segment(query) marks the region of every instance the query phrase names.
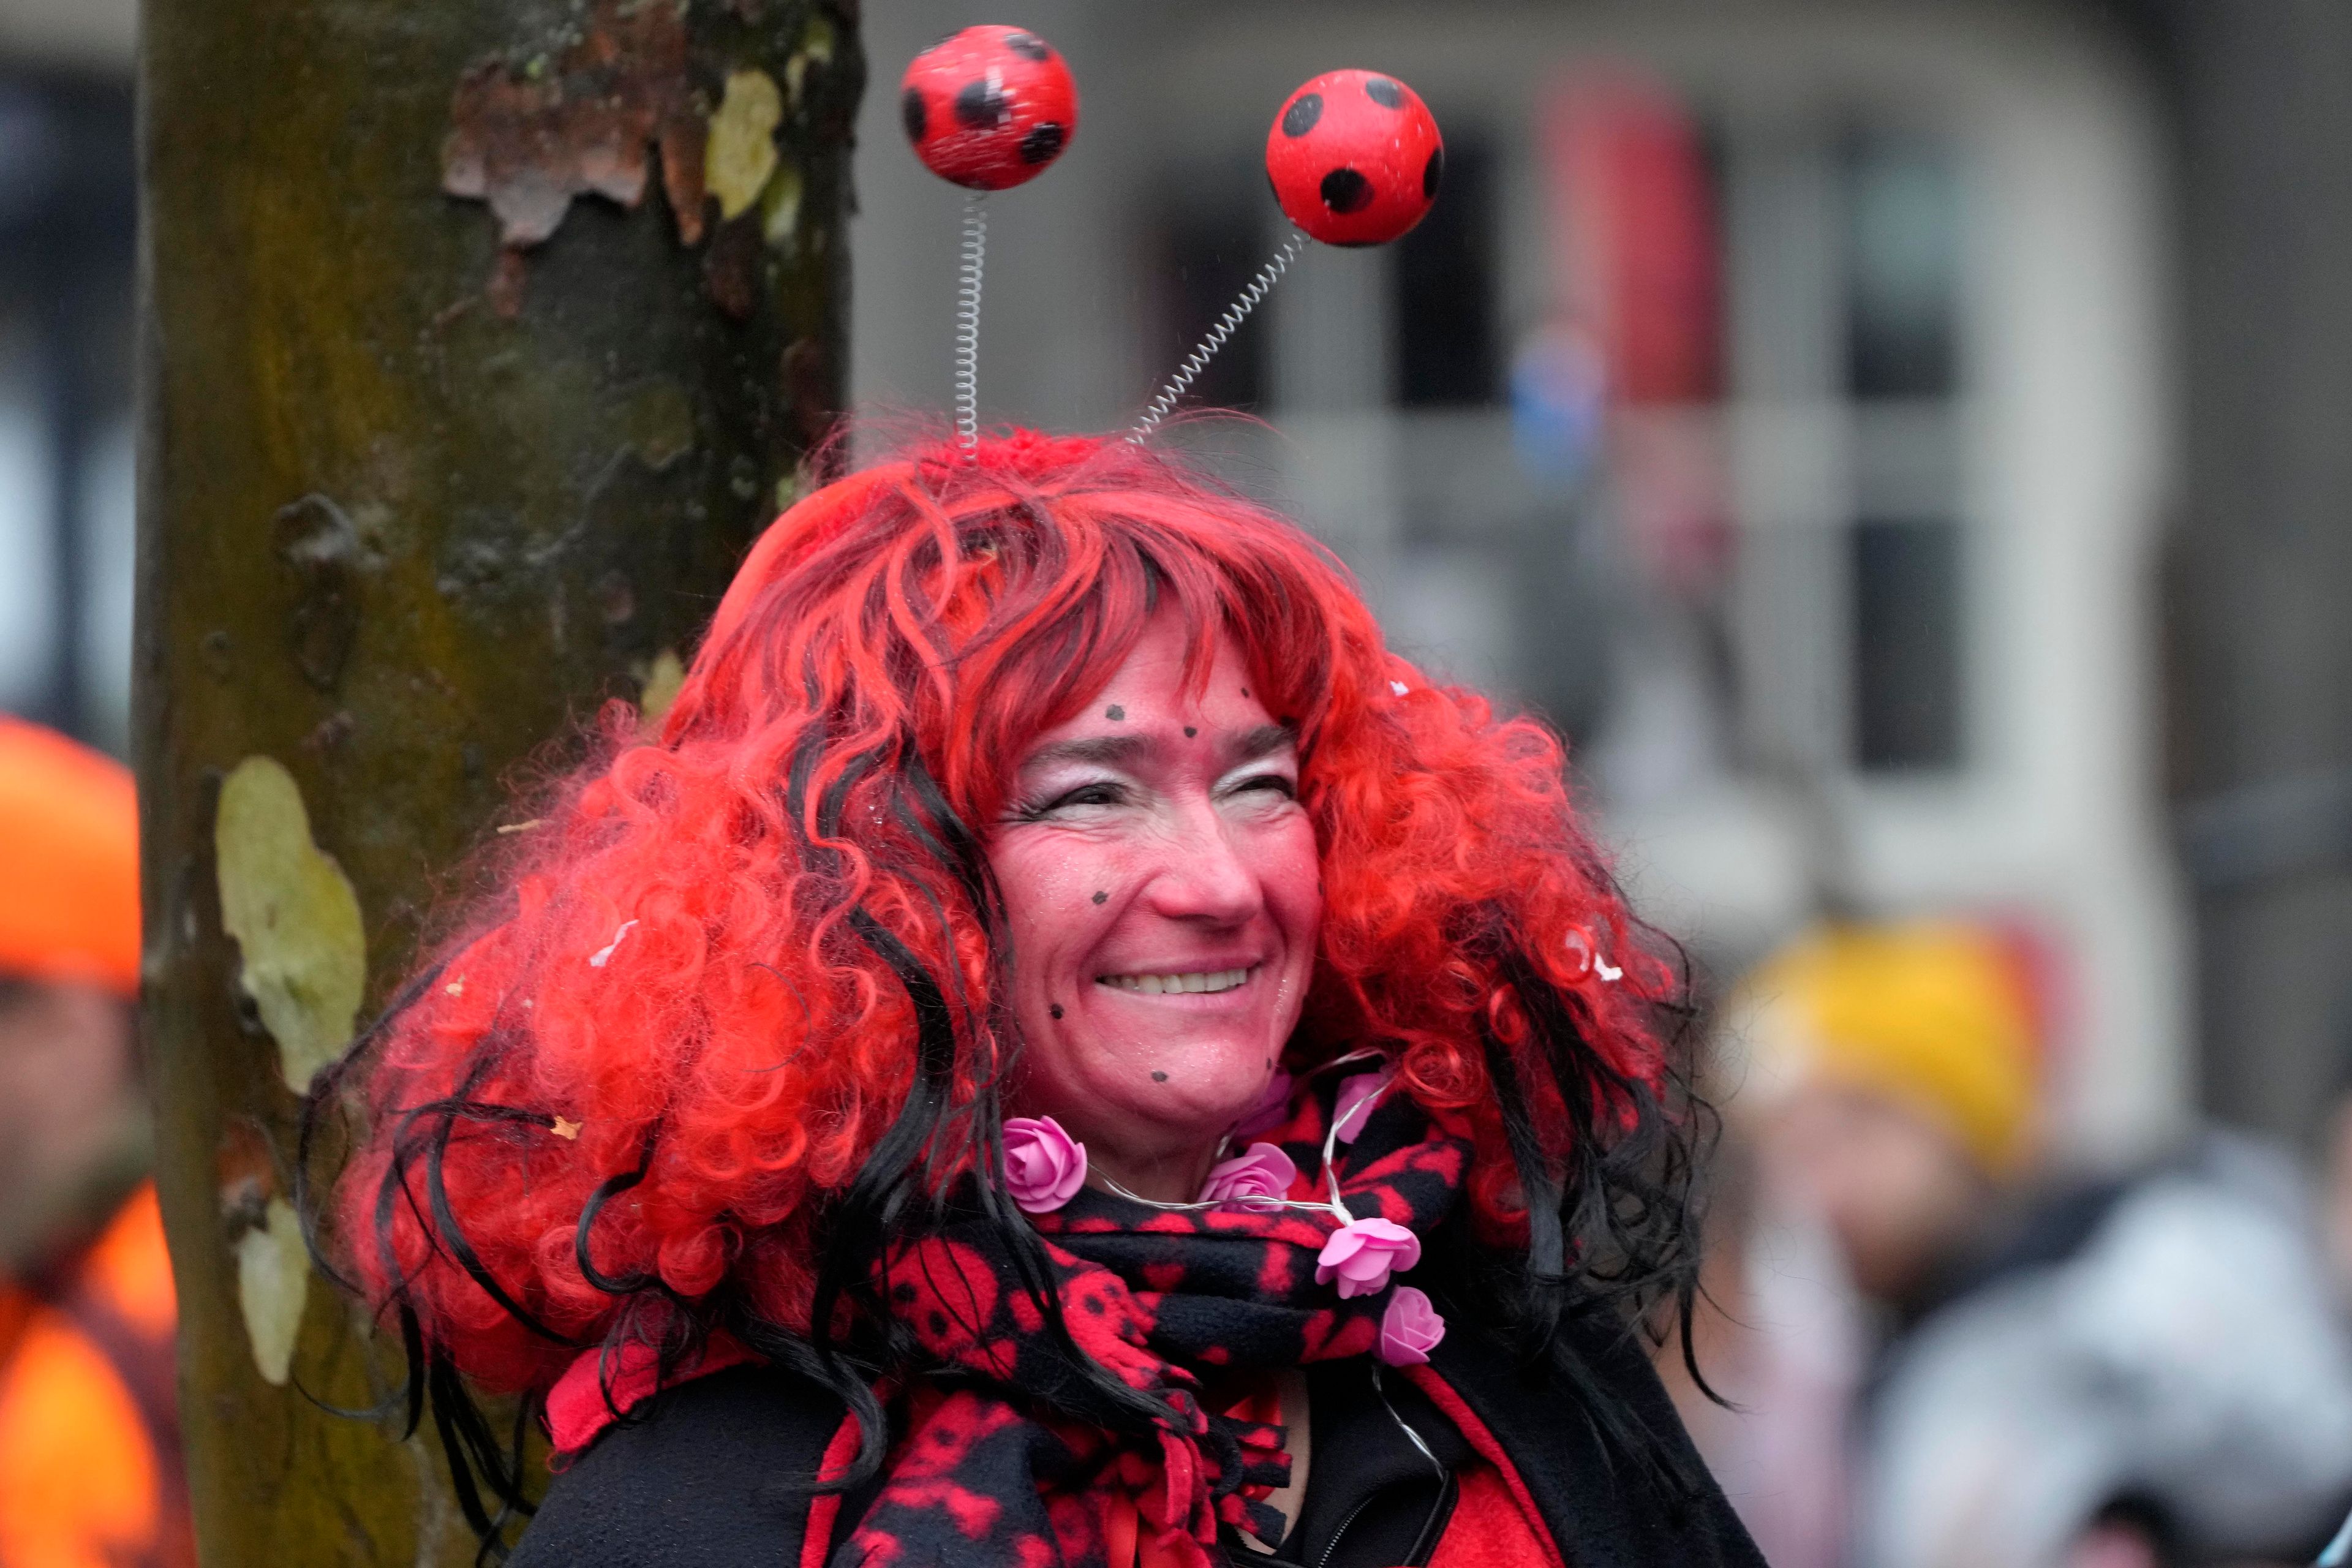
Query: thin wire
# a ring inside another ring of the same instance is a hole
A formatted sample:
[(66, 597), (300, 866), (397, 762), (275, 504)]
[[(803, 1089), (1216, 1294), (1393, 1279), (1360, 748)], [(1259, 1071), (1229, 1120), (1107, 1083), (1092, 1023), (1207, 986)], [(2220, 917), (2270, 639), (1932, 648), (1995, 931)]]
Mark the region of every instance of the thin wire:
[(1238, 1205), (1255, 1212), (1266, 1213), (1285, 1212), (1335, 1213), (1333, 1205), (1305, 1201), (1297, 1201), (1255, 1194), (1243, 1194), (1229, 1198), (1181, 1203), (1150, 1199), (1134, 1193), (1107, 1174), (1101, 1174), (1100, 1179), (1105, 1189), (1118, 1196), (1154, 1209), (1170, 1212), (1192, 1212), (1219, 1209), (1230, 1205)]
[(1173, 409), (1189, 387), (1300, 255), (1308, 239), (1295, 228), (1280, 247), (1217, 321), (1151, 402), (1129, 436), (1129, 442), (1139, 442)]
[(1187, 1203), (1174, 1203), (1145, 1198), (1132, 1192), (1107, 1174), (1097, 1172), (1097, 1175), (1105, 1188), (1117, 1195), (1156, 1209), (1172, 1212), (1186, 1212), (1211, 1209), (1220, 1206), (1222, 1199)]
[[(1335, 1113), (1327, 1133), (1323, 1150), (1324, 1174), (1331, 1200), (1329, 1207), (1344, 1226), (1353, 1224), (1354, 1217), (1344, 1203), (1336, 1165), (1336, 1151), (1343, 1122), (1335, 1105)], [(1379, 1084), (1360, 1106), (1351, 1110), (1350, 1114), (1360, 1124), (1394, 1080), (1392, 1077)], [(1368, 1057), (1380, 1057), (1378, 1051), (1359, 1051), (1339, 1058), (1327, 1067), (1337, 1066)]]
[(1448, 1474), (1446, 1468), (1436, 1457), (1418, 1432), (1395, 1408), (1387, 1396), (1381, 1378), (1381, 1369), (1376, 1362), (1370, 1368), (1372, 1385), (1384, 1408), (1391, 1419), (1437, 1473), (1442, 1486)]
[(955, 389), (958, 443), (968, 460), (976, 460), (978, 417), (979, 336), (986, 247), (986, 191), (967, 192), (963, 213), (955, 338)]
[[(1343, 1225), (1353, 1223), (1353, 1216), (1342, 1199), (1334, 1163), (1342, 1121), (1336, 1114), (1323, 1143), (1322, 1161), (1331, 1200), (1328, 1204), (1252, 1194), (1225, 1199), (1177, 1203), (1145, 1198), (1130, 1191), (1106, 1173), (1098, 1173), (1104, 1187), (1117, 1195), (1156, 1209), (1171, 1212), (1191, 1212), (1220, 1208), (1230, 1203), (1261, 1213), (1286, 1212), (1330, 1214)], [(1317, 1074), (1365, 1059), (1385, 1059), (1378, 1049), (1360, 1049), (1321, 1065)], [(1360, 1123), (1392, 1083), (1393, 1078), (1382, 1083), (1350, 1112), (1350, 1118)], [(1220, 1154), (1227, 1141), (1221, 1140)]]

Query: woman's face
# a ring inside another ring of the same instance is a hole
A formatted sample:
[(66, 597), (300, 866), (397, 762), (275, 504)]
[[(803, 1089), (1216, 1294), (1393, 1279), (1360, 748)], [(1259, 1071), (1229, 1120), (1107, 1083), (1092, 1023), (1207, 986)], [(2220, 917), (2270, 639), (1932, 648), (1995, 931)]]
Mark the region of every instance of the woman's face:
[(1181, 690), (1185, 635), (1176, 617), (1155, 616), (1127, 660), (1077, 718), (1038, 737), (1017, 764), (1010, 807), (988, 847), (1008, 916), (1013, 957), (1013, 1010), (1023, 1041), (1022, 1072), (1012, 1097), (1018, 1113), (1052, 1116), (1087, 1147), (1090, 1165), (1144, 1196), (1192, 1199), (1216, 1141), (1261, 1095), (1299, 1014), (1313, 965), (1321, 900), (1315, 834), (1297, 795), (1298, 767), (1293, 737), (1248, 690), (1249, 674), (1227, 638), (1218, 638), (1207, 686), (1195, 700)]

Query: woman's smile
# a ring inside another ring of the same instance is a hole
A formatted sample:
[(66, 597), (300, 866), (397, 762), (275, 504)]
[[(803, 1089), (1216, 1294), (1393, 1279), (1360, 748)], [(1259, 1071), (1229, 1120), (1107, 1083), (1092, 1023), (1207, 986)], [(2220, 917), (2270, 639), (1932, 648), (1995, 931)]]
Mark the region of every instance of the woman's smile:
[(1228, 994), (1247, 984), (1261, 966), (1255, 963), (1229, 968), (1098, 975), (1097, 984), (1135, 994), (1150, 995), (1213, 995)]

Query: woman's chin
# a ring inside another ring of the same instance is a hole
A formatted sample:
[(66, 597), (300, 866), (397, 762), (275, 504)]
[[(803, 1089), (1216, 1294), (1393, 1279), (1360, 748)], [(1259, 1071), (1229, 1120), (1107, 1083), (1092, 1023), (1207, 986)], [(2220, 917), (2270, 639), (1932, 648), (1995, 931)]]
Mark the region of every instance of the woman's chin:
[(1066, 1083), (1050, 1098), (1059, 1104), (1053, 1113), (1070, 1131), (1095, 1149), (1154, 1159), (1193, 1149), (1205, 1151), (1256, 1106), (1273, 1072), (1275, 1051), (1255, 1037), (1246, 1041), (1197, 1042), (1156, 1052), (1139, 1052), (1130, 1066), (1087, 1083)]
[(1202, 1145), (1211, 1144), (1244, 1118), (1257, 1102), (1269, 1075), (1258, 1059), (1244, 1068), (1238, 1066), (1212, 1074), (1204, 1070), (1188, 1083), (1151, 1083), (1148, 1090), (1130, 1097), (1129, 1107), (1136, 1114)]

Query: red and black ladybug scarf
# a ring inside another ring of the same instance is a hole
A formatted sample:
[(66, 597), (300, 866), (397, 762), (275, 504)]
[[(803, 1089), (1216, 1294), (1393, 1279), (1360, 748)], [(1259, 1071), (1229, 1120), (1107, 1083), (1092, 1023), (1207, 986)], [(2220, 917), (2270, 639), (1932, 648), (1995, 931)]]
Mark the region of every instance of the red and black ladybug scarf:
[[(1031, 1216), (1052, 1262), (1064, 1321), (1075, 1347), (1160, 1407), (1148, 1436), (1128, 1436), (1135, 1422), (1080, 1378), (990, 1227), (977, 1221), (892, 1250), (880, 1283), (891, 1310), (931, 1363), (876, 1500), (835, 1557), (835, 1568), (1000, 1563), (1052, 1568), (1105, 1568), (1124, 1519), (1149, 1536), (1152, 1560), (1205, 1567), (1222, 1561), (1215, 1547), (1220, 1524), (1241, 1525), (1268, 1539), (1277, 1521), (1261, 1500), (1288, 1479), (1281, 1429), (1204, 1410), (1202, 1377), (1368, 1354), (1377, 1343), (1389, 1289), (1345, 1300), (1316, 1278), (1318, 1257), (1340, 1222), (1320, 1212), (1168, 1211), (1087, 1188), (1057, 1211)], [(1332, 1162), (1346, 1207), (1359, 1220), (1379, 1217), (1431, 1238), (1453, 1211), (1468, 1167), (1471, 1142), (1460, 1118), (1430, 1114), (1392, 1090)], [(1323, 1155), (1333, 1096), (1328, 1083), (1296, 1100), (1288, 1121), (1268, 1133), (1301, 1173), (1289, 1195), (1311, 1202), (1328, 1197)]]

